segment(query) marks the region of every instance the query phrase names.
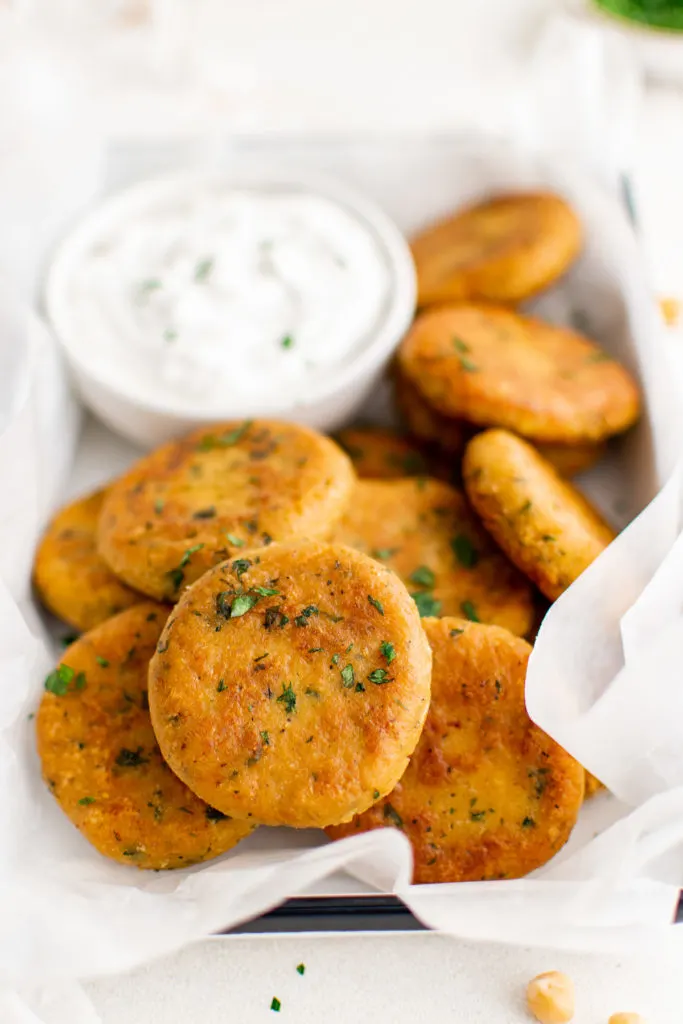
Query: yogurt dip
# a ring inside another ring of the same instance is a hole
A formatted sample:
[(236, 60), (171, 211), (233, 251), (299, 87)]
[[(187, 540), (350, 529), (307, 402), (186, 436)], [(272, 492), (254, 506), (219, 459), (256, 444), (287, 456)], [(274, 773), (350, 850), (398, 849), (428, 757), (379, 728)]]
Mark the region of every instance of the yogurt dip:
[[(226, 177), (196, 174), (144, 183), (102, 204), (69, 238), (55, 260), (48, 281), (48, 312), (65, 347), (84, 372), (143, 406), (220, 416), (287, 413), (314, 394), (327, 391), (372, 342), (390, 314), (398, 282), (390, 243), (354, 203), (297, 182), (234, 184)], [(409, 308), (414, 302), (404, 267), (403, 284)], [(390, 232), (399, 233), (385, 217)]]

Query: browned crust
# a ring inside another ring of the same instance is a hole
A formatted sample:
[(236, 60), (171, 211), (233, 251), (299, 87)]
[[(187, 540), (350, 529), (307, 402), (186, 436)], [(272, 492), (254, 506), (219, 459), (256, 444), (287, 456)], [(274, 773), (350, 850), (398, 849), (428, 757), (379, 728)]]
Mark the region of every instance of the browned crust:
[(583, 800), (584, 772), (580, 765), (531, 722), (524, 707), (524, 679), (531, 646), (504, 630), (451, 618), (423, 620), (433, 652), (432, 700), (422, 737), (404, 777), (394, 791), (352, 822), (325, 830), (334, 839), (381, 827), (400, 827), (413, 844), (415, 883), (473, 881), (520, 877), (546, 863), (568, 840)]

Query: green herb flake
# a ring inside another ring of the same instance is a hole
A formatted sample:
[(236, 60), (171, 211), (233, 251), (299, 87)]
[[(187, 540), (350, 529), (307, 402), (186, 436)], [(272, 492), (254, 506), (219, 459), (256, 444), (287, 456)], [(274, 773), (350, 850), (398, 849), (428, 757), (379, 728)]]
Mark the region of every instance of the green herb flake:
[(260, 735), (263, 746), (270, 746), (269, 739), (269, 735), (268, 731), (260, 731)]
[(278, 589), (259, 586), (253, 588), (254, 592), (263, 597), (274, 596), (279, 596), (280, 593)]
[(393, 644), (387, 641), (382, 641), (380, 644), (380, 653), (390, 665), (396, 657), (396, 652)]
[(426, 566), (422, 565), (413, 571), (409, 577), (410, 581), (417, 585), (426, 587), (432, 589), (435, 584), (435, 575), (433, 571)]
[(474, 822), (479, 822), (485, 820), (486, 810), (482, 810), (480, 811), (470, 811), (470, 820)]
[(277, 997), (273, 997), (270, 1005), (270, 1009), (275, 1012), (280, 1012), (281, 1008), (281, 1001)]
[(366, 688), (365, 687), (361, 682), (357, 682), (355, 688), (355, 692), (366, 692)]
[(280, 346), (284, 349), (291, 349), (294, 345), (294, 338), (290, 335), (285, 335), (280, 342)]
[(78, 802), (80, 806), (88, 806), (97, 801), (95, 797), (89, 796), (85, 796), (80, 798)]
[(230, 613), (230, 618), (234, 618), (241, 617), (254, 607), (258, 600), (258, 595), (248, 593), (239, 595), (235, 598), (231, 606)]
[(157, 290), (162, 288), (162, 281), (158, 278), (149, 278), (144, 280), (140, 284), (140, 292), (145, 295), (147, 295)]
[(148, 762), (149, 759), (142, 755), (143, 747), (139, 746), (135, 751), (125, 748), (121, 749), (115, 760), (115, 764), (121, 767), (137, 767)]
[(532, 507), (532, 502), (528, 499), (520, 508), (518, 514), (524, 514), (530, 511)]
[(206, 257), (198, 262), (195, 267), (194, 276), (194, 281), (200, 283), (206, 281), (212, 272), (215, 264), (215, 259), (212, 257)]
[(199, 510), (194, 513), (192, 517), (194, 519), (202, 520), (214, 518), (216, 515), (216, 510), (215, 506), (211, 506)]
[(178, 590), (184, 580), (185, 575), (182, 569), (176, 568), (171, 570), (170, 570), (168, 574), (172, 584), (174, 590)]
[(541, 537), (543, 542), (551, 543), (556, 541), (556, 537), (552, 535), (546, 534)]
[(81, 690), (85, 688), (86, 684), (86, 677), (84, 672), (79, 672), (76, 676), (74, 683), (74, 688), (77, 690)]
[(378, 668), (369, 673), (367, 677), (369, 681), (376, 685), (384, 685), (391, 680), (386, 669)]
[(547, 787), (549, 780), (549, 769), (545, 768), (529, 769), (527, 775), (534, 782), (535, 796), (540, 799), (543, 795)]
[(461, 603), (460, 608), (463, 614), (468, 620), (476, 623), (480, 622), (474, 605), (471, 601), (467, 600)]
[(245, 541), (241, 539), (230, 533), (225, 533), (226, 538), (231, 545), (239, 548), (244, 546)]
[(264, 652), (263, 654), (253, 659), (254, 663), (257, 663), (263, 660), (269, 656), (269, 652)]
[(459, 362), (462, 369), (466, 372), (471, 373), (478, 372), (478, 366), (468, 357), (464, 355), (459, 355)]
[(451, 628), (449, 635), (454, 638), (458, 637), (464, 633), (464, 630), (460, 628), (453, 628), (452, 630)]
[(386, 820), (390, 822), (396, 827), (400, 829), (403, 828), (403, 821), (400, 815), (390, 803), (385, 803), (383, 810), (383, 815)]
[(435, 599), (433, 595), (427, 592), (417, 592), (410, 595), (416, 603), (420, 617), (434, 617), (439, 615), (441, 610), (442, 605), (441, 601)]
[(75, 670), (66, 664), (61, 664), (46, 677), (44, 685), (46, 691), (50, 692), (57, 696), (62, 696), (66, 694), (75, 676)]
[(96, 659), (97, 664), (104, 668), (109, 667), (110, 663), (107, 659), (97, 654)]
[(273, 606), (266, 609), (264, 620), (264, 627), (266, 630), (270, 630), (275, 627), (282, 628), (290, 621), (288, 616), (281, 612), (280, 607)]
[(354, 670), (352, 665), (348, 664), (340, 671), (343, 687), (349, 689), (354, 686), (355, 682)]
[(231, 431), (219, 436), (211, 435), (206, 435), (198, 442), (197, 449), (201, 451), (208, 451), (218, 448), (222, 448), (231, 447), (237, 444), (246, 434), (253, 424), (253, 420), (246, 420), (238, 427)]
[(479, 560), (479, 554), (469, 538), (465, 534), (460, 534), (451, 539), (451, 547), (460, 565), (465, 568), (472, 568), (476, 566)]
[(296, 616), (294, 620), (295, 624), (299, 627), (303, 627), (308, 625), (308, 621), (310, 617), (319, 615), (319, 609), (314, 605), (309, 605), (303, 609), (299, 616)]
[(536, 827), (536, 821), (532, 818), (527, 816), (522, 820), (521, 824), (523, 828), (532, 828)]
[(296, 971), (302, 976), (305, 974), (306, 968), (305, 963), (301, 963), (296, 967)]
[(221, 678), (217, 686), (217, 692), (222, 692), (227, 689), (227, 686), (224, 679)]
[(232, 570), (237, 574), (238, 579), (241, 579), (242, 575), (251, 567), (252, 563), (249, 559), (239, 559), (232, 562)]
[(373, 800), (377, 801), (380, 797), (380, 791), (376, 789), (373, 792)]
[(68, 647), (79, 639), (78, 634), (68, 634), (61, 638), (61, 642), (64, 647)]
[(324, 648), (320, 647), (309, 648), (308, 653), (324, 653)]
[(367, 599), (370, 604), (378, 611), (380, 615), (384, 616), (384, 610), (382, 604), (375, 598), (371, 595), (367, 595)]
[(296, 709), (297, 698), (291, 683), (283, 684), (282, 690), (282, 694), (277, 698), (277, 702), (283, 704), (288, 715), (293, 713)]
[(378, 560), (385, 561), (389, 559), (401, 549), (397, 548), (379, 548), (372, 551), (372, 557)]
[(470, 352), (469, 346), (460, 338), (455, 335), (452, 339), (452, 343), (455, 349), (461, 354)]
[(337, 653), (336, 653), (332, 655), (331, 660), (331, 664), (335, 666), (339, 663), (340, 657), (341, 656)]

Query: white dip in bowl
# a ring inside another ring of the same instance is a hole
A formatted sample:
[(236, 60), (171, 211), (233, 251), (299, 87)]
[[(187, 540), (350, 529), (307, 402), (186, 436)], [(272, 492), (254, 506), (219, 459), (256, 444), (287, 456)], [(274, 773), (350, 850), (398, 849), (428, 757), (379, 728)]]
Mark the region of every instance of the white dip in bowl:
[(49, 271), (46, 296), (47, 313), (74, 371), (84, 400), (112, 427), (146, 446), (210, 420), (265, 416), (295, 419), (325, 430), (339, 425), (367, 395), (411, 320), (415, 305), (415, 276), (409, 249), (400, 232), (377, 207), (329, 179), (234, 181), (225, 174), (192, 173), (141, 183), (102, 203), (65, 239)]

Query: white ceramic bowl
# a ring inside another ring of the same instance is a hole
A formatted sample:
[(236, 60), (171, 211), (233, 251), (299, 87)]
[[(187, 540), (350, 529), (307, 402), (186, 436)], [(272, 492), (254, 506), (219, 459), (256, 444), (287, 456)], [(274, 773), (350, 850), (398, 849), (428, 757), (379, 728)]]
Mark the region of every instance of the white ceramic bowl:
[[(99, 204), (80, 222), (59, 247), (48, 270), (45, 294), (46, 314), (63, 349), (83, 401), (109, 427), (138, 444), (149, 448), (198, 426), (223, 419), (259, 417), (271, 415), (303, 423), (322, 431), (331, 431), (347, 420), (374, 390), (394, 350), (414, 317), (416, 298), (415, 268), (408, 244), (396, 225), (372, 202), (332, 178), (315, 174), (279, 174), (268, 177), (258, 170), (248, 176), (242, 173), (233, 180), (226, 172), (193, 172), (141, 182)], [(68, 298), (70, 277), (83, 251), (100, 237), (101, 230), (116, 223), (118, 217), (129, 214), (161, 190), (217, 178), (237, 186), (294, 184), (341, 203), (366, 225), (385, 257), (390, 279), (389, 296), (377, 326), (364, 346), (311, 394), (290, 408), (274, 410), (254, 402), (253, 407), (241, 407), (238, 412), (227, 404), (222, 408), (187, 407), (152, 398), (144, 401), (118, 384), (114, 385), (83, 358), (83, 339), (77, 338)]]

